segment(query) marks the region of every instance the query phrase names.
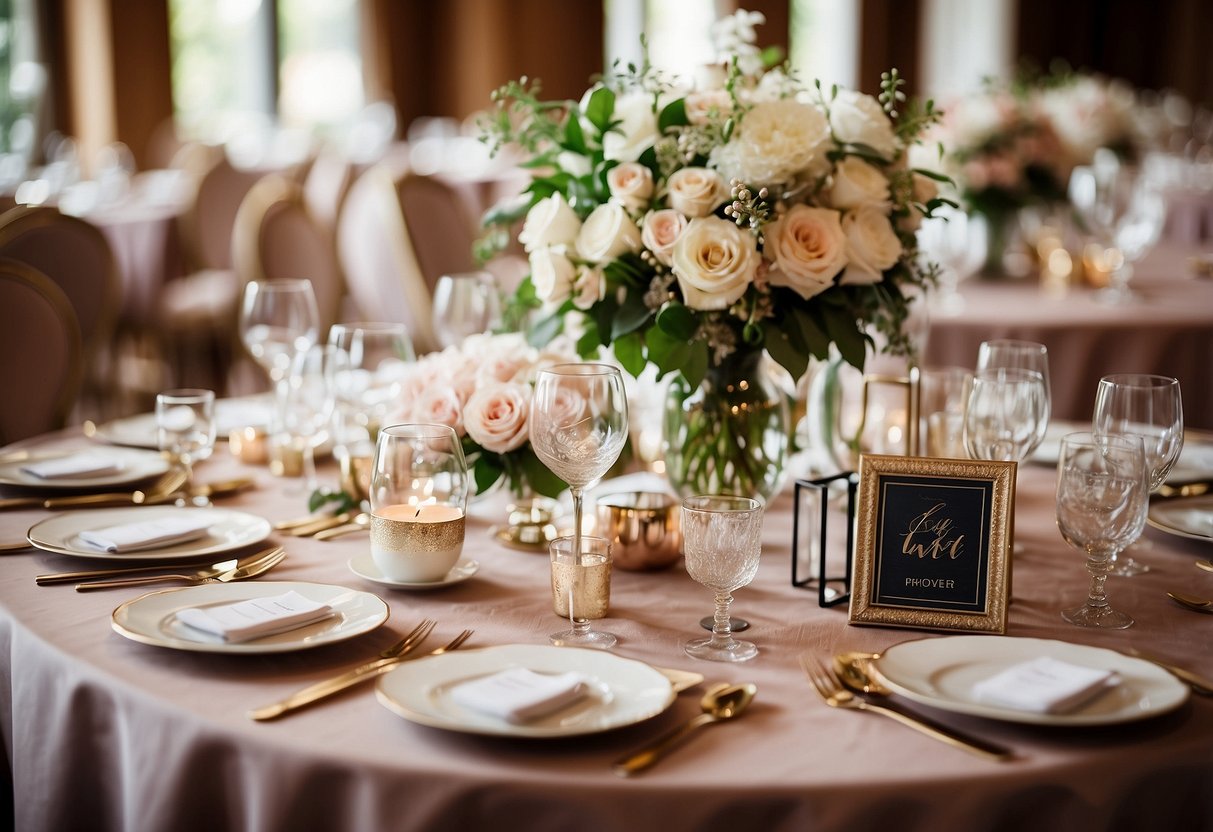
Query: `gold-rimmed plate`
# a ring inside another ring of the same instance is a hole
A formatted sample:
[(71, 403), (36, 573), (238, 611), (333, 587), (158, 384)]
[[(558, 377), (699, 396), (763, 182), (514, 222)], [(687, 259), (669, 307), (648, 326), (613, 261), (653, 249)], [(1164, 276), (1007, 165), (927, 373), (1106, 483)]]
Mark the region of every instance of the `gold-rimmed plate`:
[[(170, 467), (169, 461), (157, 452), (128, 448), (106, 447), (90, 447), (69, 451), (51, 451), (35, 453), (29, 457), (0, 463), (0, 485), (47, 491), (96, 489), (100, 490), (142, 482), (163, 475)], [(71, 457), (78, 455), (87, 455), (113, 464), (118, 469), (103, 473), (84, 474), (46, 479), (27, 472), (24, 468), (34, 463)]]
[(1195, 540), (1213, 541), (1213, 494), (1191, 497), (1173, 498), (1152, 501), (1148, 513), (1148, 522), (1151, 526), (1167, 533)]
[[(31, 527), (26, 536), (30, 543), (40, 549), (77, 557), (117, 561), (174, 561), (198, 559), (235, 550), (261, 542), (269, 536), (272, 527), (268, 520), (252, 514), (215, 507), (146, 506), (142, 507), (84, 510), (60, 513)], [(211, 522), (204, 537), (165, 546), (122, 553), (103, 552), (91, 547), (79, 538), (81, 532), (125, 524), (176, 517), (185, 512), (191, 513), (206, 512)]]
[[(232, 431), (248, 427), (268, 429), (272, 418), (272, 401), (264, 396), (252, 396), (216, 400), (215, 404), (216, 440), (226, 440)], [(112, 445), (135, 448), (158, 449), (156, 414), (148, 412), (113, 420), (96, 426), (93, 436)]]

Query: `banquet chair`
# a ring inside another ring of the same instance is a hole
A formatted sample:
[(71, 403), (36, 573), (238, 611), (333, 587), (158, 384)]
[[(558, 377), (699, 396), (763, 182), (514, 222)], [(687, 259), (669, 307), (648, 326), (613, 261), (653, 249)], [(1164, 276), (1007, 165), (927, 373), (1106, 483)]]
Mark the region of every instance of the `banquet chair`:
[(353, 167), (349, 160), (340, 154), (331, 150), (321, 150), (314, 158), (303, 182), (303, 200), (313, 218), (321, 227), (335, 246), (337, 218), (353, 181)]
[(0, 348), (6, 356), (19, 356), (21, 360), (6, 360), (0, 364), (0, 446), (63, 427), (80, 387), (83, 366), (80, 329), (70, 301), (62, 289), (41, 272), (17, 260), (0, 257)]
[(0, 255), (26, 264), (53, 280), (68, 298), (78, 322), (82, 342), (83, 394), (90, 403), (103, 403), (115, 385), (115, 366), (110, 351), (122, 297), (121, 285), (114, 258), (107, 239), (96, 227), (84, 220), (62, 214), (56, 209), (43, 206), (20, 206), (0, 215)]

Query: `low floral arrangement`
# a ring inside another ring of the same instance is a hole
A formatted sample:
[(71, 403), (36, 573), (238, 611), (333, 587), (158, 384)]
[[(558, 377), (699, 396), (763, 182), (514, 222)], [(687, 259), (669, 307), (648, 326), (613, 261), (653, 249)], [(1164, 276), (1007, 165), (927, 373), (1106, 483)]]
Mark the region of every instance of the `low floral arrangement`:
[(458, 345), (422, 357), (402, 372), (398, 406), (388, 414), (392, 421), (440, 423), (451, 426), (461, 439), (478, 494), (484, 494), (503, 477), (512, 493), (523, 495), (530, 489), (542, 495), (554, 497), (568, 486), (540, 462), (529, 445), (530, 404), (535, 377), (542, 367), (578, 360), (576, 354), (556, 340), (541, 351), (529, 345), (522, 334), (472, 335)]

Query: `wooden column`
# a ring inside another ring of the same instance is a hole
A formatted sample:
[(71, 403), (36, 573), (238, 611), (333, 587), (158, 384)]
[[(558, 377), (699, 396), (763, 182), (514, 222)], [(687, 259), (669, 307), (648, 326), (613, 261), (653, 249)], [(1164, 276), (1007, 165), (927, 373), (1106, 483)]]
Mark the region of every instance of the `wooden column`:
[(918, 76), (921, 6), (921, 0), (862, 0), (860, 22), (859, 91), (874, 95), (880, 92), (880, 74), (895, 67), (907, 81), (904, 91), (911, 95), (916, 94), (915, 83)]

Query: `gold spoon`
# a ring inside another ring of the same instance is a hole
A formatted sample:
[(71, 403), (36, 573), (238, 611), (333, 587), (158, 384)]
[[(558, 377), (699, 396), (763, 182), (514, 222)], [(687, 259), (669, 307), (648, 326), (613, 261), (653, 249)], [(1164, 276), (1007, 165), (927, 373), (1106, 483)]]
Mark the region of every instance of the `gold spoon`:
[(718, 684), (711, 687), (701, 700), (700, 707), (703, 712), (638, 752), (630, 754), (613, 764), (613, 770), (618, 776), (626, 777), (647, 769), (684, 741), (697, 729), (703, 726), (731, 719), (741, 715), (756, 695), (756, 685), (748, 684)]
[(1206, 571), (1213, 572), (1213, 562), (1206, 560), (1198, 560), (1195, 565), (1199, 568)]
[(880, 658), (881, 653), (851, 651), (838, 654), (833, 657), (833, 666), (843, 684), (852, 690), (878, 696), (889, 696), (893, 692), (883, 685), (871, 672), (870, 662)]
[(1204, 599), (1180, 593), (1168, 591), (1167, 595), (1182, 606), (1191, 610), (1206, 613), (1213, 614), (1213, 600)]

